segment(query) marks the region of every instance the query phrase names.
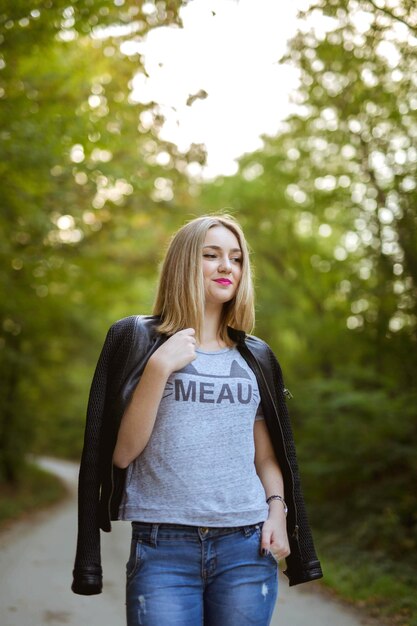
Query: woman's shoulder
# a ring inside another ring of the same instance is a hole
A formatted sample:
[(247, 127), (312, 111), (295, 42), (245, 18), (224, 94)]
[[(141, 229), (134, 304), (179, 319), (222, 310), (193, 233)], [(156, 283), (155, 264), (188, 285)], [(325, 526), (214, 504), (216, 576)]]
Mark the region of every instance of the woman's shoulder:
[(281, 367), (277, 356), (268, 343), (264, 340), (254, 335), (246, 335), (245, 340), (246, 345), (252, 353), (266, 364), (273, 362), (274, 366), (278, 366), (279, 370)]
[(253, 348), (259, 351), (266, 352), (272, 352), (272, 350), (268, 343), (264, 340), (257, 336), (248, 334), (245, 338), (245, 341), (249, 348)]
[(106, 342), (111, 345), (113, 349), (122, 345), (131, 345), (135, 340), (149, 338), (153, 336), (156, 332), (156, 327), (160, 321), (159, 316), (149, 315), (131, 315), (120, 319), (112, 323), (107, 333)]
[(264, 372), (271, 373), (277, 377), (281, 384), (283, 393), (289, 398), (293, 396), (285, 387), (283, 380), (283, 375), (281, 365), (276, 355), (267, 342), (253, 335), (247, 335), (245, 341), (248, 348), (257, 359), (261, 366), (263, 366)]
[(151, 331), (160, 323), (160, 316), (150, 315), (144, 315), (138, 314), (136, 315), (131, 315), (120, 319), (114, 322), (108, 331), (120, 335), (137, 330), (146, 330)]

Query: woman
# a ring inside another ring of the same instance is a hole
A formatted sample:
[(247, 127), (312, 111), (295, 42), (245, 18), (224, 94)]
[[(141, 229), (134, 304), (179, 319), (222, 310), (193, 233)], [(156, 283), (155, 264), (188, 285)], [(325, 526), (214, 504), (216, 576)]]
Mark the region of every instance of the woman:
[(110, 518), (132, 521), (132, 542), (127, 568), (126, 601), (128, 626), (235, 626), (269, 625), (277, 593), (277, 561), (286, 557), (290, 585), (322, 577), (305, 513), (280, 367), (269, 347), (259, 339), (246, 335), (254, 325), (253, 293), (248, 250), (242, 230), (232, 217), (221, 215), (195, 218), (173, 236), (162, 269), (153, 316), (125, 318), (111, 327), (96, 370), (90, 394), (84, 449), (80, 472), (79, 509), (79, 530), (73, 589), (76, 593), (89, 594), (101, 592), (99, 528), (110, 531)]

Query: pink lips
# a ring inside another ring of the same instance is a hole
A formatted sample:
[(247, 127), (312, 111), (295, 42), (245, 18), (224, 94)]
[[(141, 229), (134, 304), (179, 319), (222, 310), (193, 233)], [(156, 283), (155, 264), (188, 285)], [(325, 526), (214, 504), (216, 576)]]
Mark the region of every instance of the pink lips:
[(215, 282), (216, 282), (223, 285), (229, 285), (233, 283), (228, 279), (221, 278), (223, 279), (216, 279)]

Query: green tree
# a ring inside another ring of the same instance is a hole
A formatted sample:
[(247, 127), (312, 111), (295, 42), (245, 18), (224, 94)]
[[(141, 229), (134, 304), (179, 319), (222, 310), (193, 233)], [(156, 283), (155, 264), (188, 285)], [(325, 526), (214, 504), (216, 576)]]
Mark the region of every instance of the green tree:
[(143, 68), (141, 55), (122, 45), (127, 41), (141, 41), (151, 28), (179, 22), (178, 11), (182, 2), (147, 3), (80, 0), (70, 3), (52, 0), (45, 2), (3, 2), (0, 15), (0, 126), (1, 228), (0, 369), (0, 477), (10, 481), (18, 478), (19, 461), (28, 450), (35, 433), (40, 442), (60, 440), (55, 449), (61, 450), (67, 438), (80, 442), (80, 431), (75, 436), (74, 414), (82, 412), (85, 397), (80, 401), (80, 385), (85, 392), (87, 378), (85, 362), (113, 315), (122, 315), (135, 299), (152, 300), (148, 279), (155, 273), (157, 255), (155, 243), (165, 241), (167, 222), (178, 220), (172, 189), (180, 191), (185, 184), (179, 169), (189, 156), (178, 153), (175, 147), (158, 139), (158, 129), (162, 121), (157, 104), (141, 105), (131, 97), (132, 79)]

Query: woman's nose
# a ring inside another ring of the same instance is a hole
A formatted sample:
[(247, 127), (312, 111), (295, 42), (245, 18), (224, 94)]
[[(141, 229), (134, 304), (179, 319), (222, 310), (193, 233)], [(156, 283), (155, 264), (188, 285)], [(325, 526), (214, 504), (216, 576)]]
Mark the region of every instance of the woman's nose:
[(222, 259), (221, 262), (219, 269), (221, 271), (229, 273), (231, 272), (232, 268), (230, 260), (227, 257), (226, 259)]

